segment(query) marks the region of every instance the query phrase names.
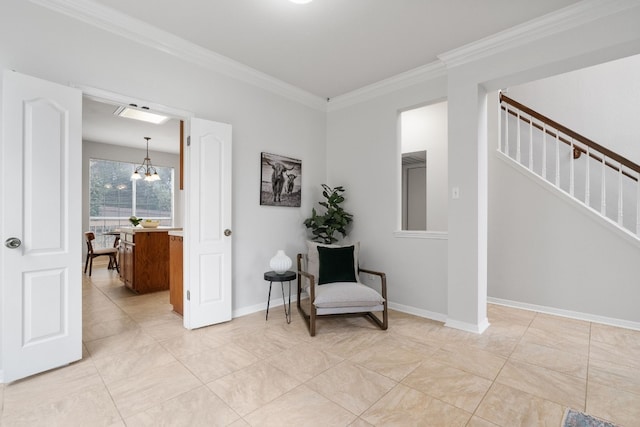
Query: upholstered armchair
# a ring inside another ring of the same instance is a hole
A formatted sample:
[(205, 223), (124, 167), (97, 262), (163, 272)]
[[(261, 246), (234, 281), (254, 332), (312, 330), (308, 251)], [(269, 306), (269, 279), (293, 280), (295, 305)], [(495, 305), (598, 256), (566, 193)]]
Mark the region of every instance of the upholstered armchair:
[[(353, 314), (360, 314), (366, 316), (376, 323), (382, 330), (387, 330), (388, 323), (386, 277), (385, 273), (360, 268), (358, 263), (359, 243), (348, 246), (326, 245), (308, 241), (308, 254), (297, 254), (298, 281), (297, 286), (297, 308), (307, 323), (311, 337), (316, 335), (316, 320), (320, 317)], [(379, 291), (360, 282), (360, 273), (365, 273), (378, 277)], [(309, 297), (308, 311), (303, 308), (301, 302), (302, 291), (306, 292)]]

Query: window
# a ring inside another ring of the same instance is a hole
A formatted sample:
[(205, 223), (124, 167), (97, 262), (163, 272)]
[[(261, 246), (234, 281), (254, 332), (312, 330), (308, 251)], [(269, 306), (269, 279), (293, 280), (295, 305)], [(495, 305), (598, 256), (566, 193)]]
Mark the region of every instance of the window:
[(402, 112), (400, 116), (400, 140), (401, 176), (402, 187), (401, 230), (408, 231), (432, 231), (443, 232), (447, 231), (448, 219), (448, 194), (447, 189), (448, 161), (447, 152), (448, 148), (447, 117), (447, 101), (426, 106)]
[[(90, 230), (96, 234), (96, 239), (102, 239), (102, 233), (131, 225), (128, 220), (132, 215), (146, 219), (160, 220), (160, 225), (169, 226), (173, 225), (174, 197), (173, 191), (174, 169), (170, 167), (156, 167), (161, 180), (153, 182), (141, 180), (131, 180), (131, 175), (137, 165), (130, 163), (106, 160), (90, 159), (89, 177), (90, 205), (90, 218), (89, 222)], [(109, 246), (109, 242), (97, 241), (98, 245)]]

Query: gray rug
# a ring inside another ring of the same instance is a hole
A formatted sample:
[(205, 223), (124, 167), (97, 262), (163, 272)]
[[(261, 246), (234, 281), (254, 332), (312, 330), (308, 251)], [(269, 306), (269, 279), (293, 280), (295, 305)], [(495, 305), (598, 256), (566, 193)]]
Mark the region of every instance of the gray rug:
[(567, 409), (563, 418), (562, 427), (618, 427), (614, 424), (571, 409)]

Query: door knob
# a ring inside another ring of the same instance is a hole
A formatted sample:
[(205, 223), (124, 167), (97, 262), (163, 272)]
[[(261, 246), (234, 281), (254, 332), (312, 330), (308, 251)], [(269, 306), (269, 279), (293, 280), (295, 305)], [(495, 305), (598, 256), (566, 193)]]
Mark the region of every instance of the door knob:
[(225, 229), (224, 231), (224, 235), (228, 237), (229, 236), (233, 233), (232, 232), (230, 229)]
[(21, 241), (20, 239), (15, 237), (10, 237), (12, 238), (8, 238), (5, 242), (5, 246), (10, 249), (16, 249), (20, 247), (22, 242)]

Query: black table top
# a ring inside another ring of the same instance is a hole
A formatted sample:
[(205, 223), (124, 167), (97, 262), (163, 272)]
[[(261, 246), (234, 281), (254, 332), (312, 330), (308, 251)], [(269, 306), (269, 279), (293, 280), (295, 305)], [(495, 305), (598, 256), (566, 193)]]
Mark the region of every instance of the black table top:
[(279, 274), (273, 271), (269, 271), (264, 273), (264, 280), (270, 281), (271, 282), (275, 281), (279, 282), (288, 281), (294, 280), (297, 276), (297, 273), (293, 271), (287, 271), (283, 274)]

